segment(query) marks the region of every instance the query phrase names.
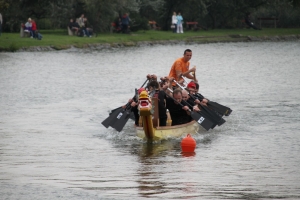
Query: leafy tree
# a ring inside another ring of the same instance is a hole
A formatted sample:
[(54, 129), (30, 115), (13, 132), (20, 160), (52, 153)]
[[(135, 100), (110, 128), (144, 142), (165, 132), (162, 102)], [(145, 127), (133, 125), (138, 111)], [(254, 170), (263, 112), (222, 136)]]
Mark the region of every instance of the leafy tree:
[(116, 18), (126, 12), (135, 11), (135, 12), (139, 10), (139, 2), (134, 0), (117, 0), (113, 1), (101, 0), (85, 0), (86, 8), (86, 12), (87, 10), (86, 16), (88, 16), (90, 23), (93, 24), (93, 28), (96, 30), (101, 31), (108, 31), (110, 28), (111, 22), (115, 21), (115, 17)]
[(8, 8), (9, 6), (9, 2), (4, 0), (0, 0), (0, 10), (3, 10)]
[(244, 18), (246, 12), (251, 12), (253, 17), (263, 16), (267, 17), (274, 16), (279, 17), (281, 27), (300, 27), (300, 0), (206, 0), (190, 0), (186, 1), (180, 0), (116, 0), (112, 1), (102, 0), (6, 0), (0, 0), (0, 9), (4, 19), (4, 31), (19, 31), (20, 23), (26, 22), (29, 16), (36, 20), (38, 27), (47, 28), (65, 28), (70, 18), (76, 18), (83, 14), (87, 17), (90, 23), (96, 31), (108, 31), (112, 22), (118, 17), (125, 13), (129, 13), (132, 20), (130, 25), (134, 29), (146, 29), (149, 20), (154, 20), (165, 30), (170, 29), (172, 12), (181, 12), (185, 22), (190, 21), (197, 21), (200, 25), (212, 28), (234, 28), (239, 26)]

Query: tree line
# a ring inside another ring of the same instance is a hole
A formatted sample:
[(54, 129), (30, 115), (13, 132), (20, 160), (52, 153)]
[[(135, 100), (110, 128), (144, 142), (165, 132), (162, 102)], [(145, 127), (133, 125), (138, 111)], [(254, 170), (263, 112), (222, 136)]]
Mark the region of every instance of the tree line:
[(105, 32), (109, 31), (111, 24), (119, 16), (125, 13), (129, 13), (131, 20), (131, 27), (133, 30), (148, 29), (148, 21), (152, 20), (156, 21), (162, 30), (170, 30), (172, 12), (181, 12), (185, 22), (190, 21), (197, 21), (200, 26), (211, 29), (234, 28), (238, 28), (242, 25), (245, 14), (250, 13), (254, 22), (259, 17), (275, 17), (279, 19), (278, 27), (300, 27), (300, 0), (146, 0), (114, 0), (110, 1), (106, 0), (70, 0), (66, 1), (62, 0), (0, 0), (0, 12), (3, 17), (3, 23), (2, 27), (5, 32), (15, 32), (19, 31), (21, 23), (25, 23), (29, 17), (35, 19), (40, 29), (49, 29), (66, 28), (70, 18), (78, 18), (81, 14), (85, 14), (92, 25), (94, 30), (98, 32)]

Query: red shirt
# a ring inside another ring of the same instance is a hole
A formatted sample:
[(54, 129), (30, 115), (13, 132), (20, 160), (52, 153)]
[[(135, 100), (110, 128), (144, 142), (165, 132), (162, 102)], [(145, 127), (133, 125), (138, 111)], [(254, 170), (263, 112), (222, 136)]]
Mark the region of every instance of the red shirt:
[(35, 21), (32, 20), (32, 31), (38, 30), (37, 29)]

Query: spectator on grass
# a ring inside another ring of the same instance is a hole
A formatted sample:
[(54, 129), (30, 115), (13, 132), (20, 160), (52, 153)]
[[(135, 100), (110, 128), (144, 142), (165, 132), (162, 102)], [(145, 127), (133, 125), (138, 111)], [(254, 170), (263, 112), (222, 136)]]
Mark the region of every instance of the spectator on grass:
[(85, 26), (84, 19), (84, 14), (82, 14), (78, 19), (78, 23), (80, 27), (80, 31), (82, 32), (84, 37), (88, 36), (89, 38), (90, 36)]
[(127, 28), (129, 28), (129, 24), (130, 20), (128, 13), (126, 13), (122, 16), (121, 20), (122, 26), (122, 33), (129, 33), (129, 29)]
[(78, 32), (80, 28), (79, 24), (77, 22), (73, 22), (75, 21), (71, 18), (68, 27), (69, 25), (70, 30), (75, 32), (75, 35), (78, 35)]
[(183, 16), (182, 18), (180, 11), (177, 16), (177, 33), (183, 33), (183, 25), (182, 27), (183, 21)]
[(176, 12), (173, 12), (172, 19), (172, 20), (173, 33), (176, 33), (177, 29), (177, 19)]
[(31, 21), (32, 25), (31, 38), (36, 38), (37, 36), (37, 29), (36, 22), (32, 19)]
[(115, 29), (117, 33), (121, 32), (122, 30), (122, 22), (121, 17), (117, 17), (114, 23), (115, 25)]
[(25, 25), (24, 30), (24, 32), (29, 32), (32, 39), (32, 34), (33, 36), (32, 31), (32, 22), (31, 18), (28, 18), (28, 20), (25, 24), (24, 27)]
[(245, 23), (251, 28), (255, 29), (256, 30), (261, 30), (261, 29), (255, 26), (253, 22), (251, 22), (250, 15), (249, 11), (248, 13), (246, 13), (245, 19)]
[(86, 17), (84, 19), (84, 25), (86, 29), (86, 30), (88, 33), (89, 37), (92, 37), (93, 33), (93, 30), (90, 25)]

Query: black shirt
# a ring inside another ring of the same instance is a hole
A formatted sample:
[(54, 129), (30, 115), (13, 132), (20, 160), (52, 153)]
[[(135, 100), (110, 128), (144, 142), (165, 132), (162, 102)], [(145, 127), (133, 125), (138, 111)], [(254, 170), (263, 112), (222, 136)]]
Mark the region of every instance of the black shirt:
[(155, 94), (152, 96), (155, 97), (158, 99), (159, 116), (159, 118), (167, 118), (166, 112), (166, 108), (165, 103), (166, 95), (164, 91), (156, 90)]
[(80, 28), (80, 27), (77, 22), (69, 22), (69, 28), (72, 29), (73, 27)]
[(191, 119), (190, 115), (188, 115), (186, 111), (181, 108), (183, 107), (179, 104), (176, 104), (172, 98), (166, 98), (166, 107), (169, 111), (172, 119), (172, 126), (177, 125), (183, 124), (187, 123), (191, 121)]

